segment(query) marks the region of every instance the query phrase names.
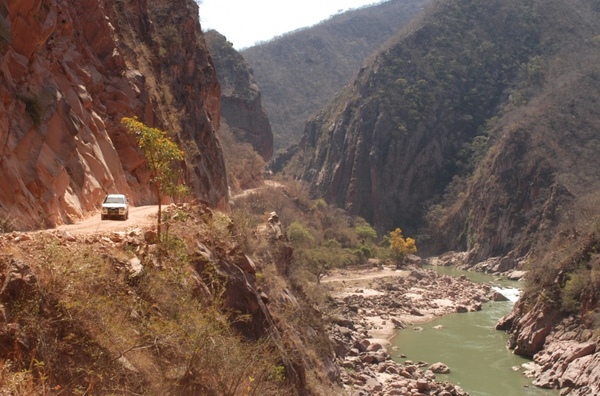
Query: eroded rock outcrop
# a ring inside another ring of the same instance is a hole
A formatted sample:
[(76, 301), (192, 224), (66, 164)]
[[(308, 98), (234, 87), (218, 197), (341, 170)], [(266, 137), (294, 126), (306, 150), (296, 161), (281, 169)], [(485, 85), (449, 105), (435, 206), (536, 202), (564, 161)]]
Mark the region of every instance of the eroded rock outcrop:
[(273, 136), (270, 123), (261, 103), (261, 94), (249, 66), (241, 54), (234, 49), (231, 43), (227, 41), (226, 37), (213, 30), (206, 32), (206, 40), (213, 59), (222, 89), (221, 104), (221, 115), (233, 133), (239, 141), (251, 144), (255, 151), (267, 162), (273, 154)]
[(0, 3), (0, 198), (0, 217), (11, 218), (16, 229), (34, 228), (70, 222), (98, 208), (102, 197), (108, 192), (121, 192), (130, 196), (136, 205), (155, 201), (148, 187), (149, 177), (142, 154), (120, 123), (122, 116), (137, 116), (148, 125), (170, 130), (188, 154), (184, 165), (184, 178), (195, 194), (216, 206), (227, 207), (227, 183), (223, 158), (215, 132), (219, 124), (219, 85), (200, 31), (196, 4), (191, 1), (132, 0), (116, 2), (109, 0), (58, 1), (26, 0)]
[(562, 313), (552, 304), (542, 299), (531, 298), (531, 294), (518, 301), (513, 310), (498, 323), (496, 329), (510, 331), (508, 347), (517, 354), (532, 357), (535, 364), (528, 366), (524, 374), (535, 378), (533, 384), (540, 387), (553, 389), (560, 388), (563, 395), (587, 395), (600, 393), (600, 339), (591, 326), (582, 322), (579, 318), (573, 316), (564, 318)]
[[(533, 356), (534, 365), (527, 365), (527, 370), (523, 374), (535, 378), (533, 384), (540, 387), (553, 389), (560, 388), (562, 395), (594, 395), (600, 393), (600, 341), (593, 331), (580, 324), (573, 316), (563, 320), (554, 327), (543, 339), (543, 343)], [(536, 330), (529, 328), (520, 329), (520, 333), (524, 336), (530, 335), (531, 339), (535, 338)]]

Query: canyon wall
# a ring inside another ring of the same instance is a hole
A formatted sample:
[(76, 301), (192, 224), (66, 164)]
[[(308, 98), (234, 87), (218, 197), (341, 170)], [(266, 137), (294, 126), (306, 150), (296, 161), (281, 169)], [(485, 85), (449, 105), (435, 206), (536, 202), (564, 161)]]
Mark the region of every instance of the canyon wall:
[(125, 1), (99, 0), (35, 0), (13, 1), (2, 0), (0, 4), (0, 99), (0, 216), (11, 228), (30, 229), (72, 222), (95, 211), (106, 193), (119, 192), (127, 194), (135, 205), (156, 203), (148, 186), (149, 176), (142, 153), (119, 121), (124, 116), (135, 116), (148, 125), (167, 130), (185, 151), (184, 178), (194, 195), (217, 207), (227, 208), (227, 181), (222, 153), (215, 132), (220, 122), (219, 105), (220, 87), (199, 26), (197, 5), (192, 1), (131, 0)]
[(312, 193), (371, 222), (381, 234), (398, 227), (415, 236), (422, 254), (436, 254), (451, 250), (470, 251), (473, 263), (493, 256), (514, 255), (504, 270), (516, 265), (516, 258), (525, 256), (538, 242), (547, 242), (555, 232), (573, 220), (572, 207), (593, 209), (592, 200), (599, 181), (593, 170), (597, 168), (597, 161), (593, 155), (597, 126), (597, 61), (599, 57), (597, 7), (583, 0), (575, 3), (496, 1), (482, 3), (469, 2), (438, 2), (417, 22), (390, 42), (324, 110), (307, 122), (303, 137), (287, 165), (286, 172), (307, 182)]
[(266, 161), (270, 160), (273, 153), (273, 136), (269, 120), (262, 106), (261, 93), (250, 68), (242, 55), (234, 49), (231, 43), (227, 41), (226, 37), (211, 29), (205, 34), (208, 47), (212, 56), (221, 86), (221, 115), (238, 141), (250, 144), (257, 153)]

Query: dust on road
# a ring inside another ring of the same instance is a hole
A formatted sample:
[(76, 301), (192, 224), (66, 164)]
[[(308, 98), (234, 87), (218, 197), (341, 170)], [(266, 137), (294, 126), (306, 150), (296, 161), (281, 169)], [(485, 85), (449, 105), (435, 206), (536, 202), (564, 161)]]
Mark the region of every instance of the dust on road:
[(156, 219), (158, 207), (157, 204), (137, 207), (130, 207), (128, 220), (101, 220), (99, 213), (75, 224), (58, 226), (57, 230), (81, 235), (86, 234), (92, 234), (119, 231), (125, 231), (129, 229), (147, 227), (156, 223)]

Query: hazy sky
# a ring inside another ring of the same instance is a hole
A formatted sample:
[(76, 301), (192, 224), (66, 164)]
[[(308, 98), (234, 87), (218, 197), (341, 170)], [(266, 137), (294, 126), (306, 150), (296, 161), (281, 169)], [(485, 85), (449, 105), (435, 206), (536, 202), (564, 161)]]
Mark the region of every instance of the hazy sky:
[(299, 28), (313, 25), (332, 16), (342, 10), (344, 11), (370, 4), (382, 2), (380, 0), (197, 0), (200, 8), (200, 20), (203, 30), (214, 29), (226, 36), (236, 49), (240, 49), (254, 45), (258, 41), (264, 41)]

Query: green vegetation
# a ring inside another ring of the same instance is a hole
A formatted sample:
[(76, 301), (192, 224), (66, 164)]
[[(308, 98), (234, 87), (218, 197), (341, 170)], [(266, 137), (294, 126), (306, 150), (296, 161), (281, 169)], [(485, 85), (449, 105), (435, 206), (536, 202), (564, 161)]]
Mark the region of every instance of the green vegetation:
[(364, 222), (364, 223), (356, 225), (354, 229), (358, 236), (363, 240), (371, 242), (376, 240), (377, 238), (377, 234), (376, 232), (368, 223)]
[(184, 156), (184, 152), (168, 137), (166, 132), (155, 128), (151, 128), (134, 118), (123, 117), (122, 122), (128, 129), (129, 133), (135, 135), (139, 146), (144, 152), (150, 174), (150, 182), (154, 189), (158, 202), (157, 230), (159, 238), (161, 237), (162, 209), (162, 200), (168, 196), (173, 197), (187, 194), (189, 190), (186, 186), (179, 184), (177, 180), (179, 176), (178, 172), (174, 167), (174, 162), (183, 160)]
[(559, 237), (554, 241), (547, 253), (529, 262), (527, 268), (531, 272), (527, 278), (527, 292), (529, 297), (545, 298), (549, 304), (566, 315), (575, 315), (579, 317), (593, 329), (600, 329), (600, 316), (596, 309), (600, 300), (600, 240), (597, 233), (595, 232), (580, 237), (574, 236), (568, 242)]
[[(375, 258), (379, 261), (391, 255), (389, 248), (381, 244), (376, 232), (364, 219), (346, 214), (343, 210), (326, 204), (323, 199), (311, 200), (298, 182), (286, 181), (280, 179), (277, 183), (283, 183), (283, 187), (264, 188), (254, 193), (236, 198), (232, 216), (238, 222), (244, 217), (246, 226), (252, 229), (258, 227), (272, 210), (276, 211), (281, 222), (286, 228), (287, 237), (294, 249), (293, 264), (290, 270), (290, 277), (304, 287), (314, 287), (331, 269), (365, 265), (370, 258)], [(322, 295), (323, 291), (316, 289), (311, 295)]]

